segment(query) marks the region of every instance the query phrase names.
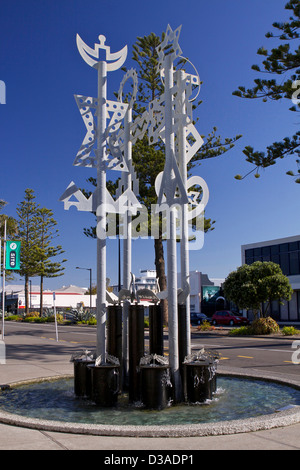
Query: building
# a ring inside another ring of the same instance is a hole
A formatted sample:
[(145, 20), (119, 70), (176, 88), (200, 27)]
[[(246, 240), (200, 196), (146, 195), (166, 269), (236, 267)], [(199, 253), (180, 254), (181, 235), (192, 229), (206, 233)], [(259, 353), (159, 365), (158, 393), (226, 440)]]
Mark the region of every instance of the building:
[[(193, 313), (197, 313), (205, 311), (210, 314), (214, 313), (216, 309), (216, 300), (220, 294), (220, 287), (224, 279), (210, 280), (207, 275), (197, 271), (192, 271), (189, 273), (190, 295), (190, 311)], [(155, 292), (158, 292), (158, 284), (156, 274), (156, 270), (142, 269), (144, 270), (140, 270), (140, 275), (135, 277), (135, 284), (136, 290), (147, 288)], [(181, 288), (181, 276), (179, 272), (177, 278), (178, 288)], [(113, 291), (117, 296), (118, 292), (118, 285), (113, 286)]]
[[(222, 282), (224, 282), (224, 279), (209, 279), (208, 275), (196, 270), (194, 271), (190, 271), (188, 280), (190, 285), (190, 313), (199, 313), (201, 312), (211, 316), (217, 309), (217, 300), (220, 296), (220, 290)], [(178, 274), (178, 287), (181, 287), (180, 274)]]
[(158, 290), (158, 285), (156, 275), (156, 270), (150, 270), (144, 269), (146, 270), (140, 270), (140, 276), (136, 277), (135, 280), (136, 290), (146, 288), (152, 290), (153, 292), (157, 292)]
[[(71, 285), (69, 286), (64, 286), (54, 291), (52, 290), (43, 290), (43, 308), (52, 308), (54, 305), (58, 308), (69, 308), (90, 307), (90, 299), (92, 302), (92, 307), (95, 307), (96, 303), (96, 295), (91, 296), (86, 294), (88, 288), (83, 288)], [(25, 293), (23, 285), (6, 285), (5, 290), (5, 301), (7, 312), (17, 312), (25, 308)], [(39, 310), (40, 304), (40, 287), (29, 284), (29, 305), (31, 310)], [(1, 292), (1, 299), (2, 297), (2, 290)], [(55, 300), (54, 297), (54, 292), (55, 294)]]
[[(158, 290), (158, 284), (156, 276), (156, 270), (144, 269), (140, 271), (140, 275), (136, 276), (135, 277), (135, 286), (136, 290), (143, 289), (147, 288), (151, 290), (156, 293)], [(115, 295), (118, 295), (119, 287), (118, 285), (112, 285), (112, 290)], [(123, 287), (122, 285), (121, 288)]]
[(242, 245), (241, 249), (242, 260), (242, 264), (250, 264), (256, 261), (271, 261), (280, 265), (283, 273), (287, 276), (294, 291), (291, 300), (282, 304), (278, 301), (273, 301), (270, 307), (271, 309), (270, 314), (276, 321), (283, 322), (300, 322), (300, 235), (296, 236), (290, 237), (266, 241), (252, 244)]

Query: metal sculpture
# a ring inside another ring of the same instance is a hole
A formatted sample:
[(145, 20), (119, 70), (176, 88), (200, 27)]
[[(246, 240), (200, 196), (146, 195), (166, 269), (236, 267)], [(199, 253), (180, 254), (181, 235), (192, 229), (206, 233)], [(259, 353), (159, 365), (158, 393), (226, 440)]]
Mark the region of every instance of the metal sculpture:
[[(176, 401), (182, 396), (179, 366), (178, 323), (178, 306), (186, 306), (184, 336), (184, 357), (190, 355), (189, 264), (189, 222), (203, 212), (208, 200), (208, 189), (204, 180), (199, 176), (187, 177), (187, 165), (204, 142), (195, 127), (192, 120), (192, 94), (195, 87), (201, 88), (198, 74), (189, 74), (182, 70), (175, 70), (174, 61), (181, 57), (181, 50), (178, 42), (181, 28), (174, 30), (168, 25), (163, 42), (157, 47), (158, 59), (158, 70), (164, 85), (164, 93), (157, 99), (152, 100), (147, 111), (132, 121), (132, 110), (138, 88), (137, 73), (133, 68), (125, 74), (121, 82), (117, 101), (107, 100), (107, 73), (118, 69), (124, 64), (127, 54), (127, 45), (117, 53), (110, 53), (110, 47), (105, 45), (106, 38), (100, 34), (99, 43), (90, 48), (77, 34), (77, 47), (84, 61), (98, 71), (98, 94), (96, 98), (79, 95), (74, 96), (87, 131), (74, 162), (75, 166), (97, 168), (97, 185), (95, 191), (88, 199), (72, 181), (60, 199), (64, 204), (64, 208), (68, 209), (73, 205), (79, 210), (96, 212), (97, 218), (97, 355), (104, 364), (106, 360), (106, 255), (106, 213), (118, 213), (122, 215), (124, 224), (123, 236), (124, 240), (123, 261), (123, 289), (119, 294), (119, 301), (123, 303), (123, 362), (125, 377), (128, 369), (128, 313), (130, 304), (139, 300), (139, 292), (134, 292), (134, 282), (130, 281), (132, 250), (132, 217), (142, 207), (137, 198), (139, 191), (139, 184), (132, 162), (132, 145), (148, 132), (149, 144), (154, 144), (161, 138), (165, 145), (165, 166), (163, 172), (157, 175), (155, 186), (157, 197), (156, 212), (166, 210), (168, 219), (167, 256), (167, 273), (168, 285), (167, 292), (161, 292), (151, 296), (151, 300), (156, 304), (163, 298), (168, 298), (169, 325), (169, 360)], [(106, 173), (109, 169), (120, 171), (122, 175), (119, 182), (115, 200), (106, 189)], [(181, 289), (177, 289), (177, 221), (179, 217), (181, 224), (180, 233), (181, 247)], [(128, 80), (132, 80), (133, 89), (129, 103), (123, 103), (124, 86)], [(199, 201), (200, 192), (193, 189), (197, 185), (202, 188), (201, 201)], [(100, 50), (105, 51), (105, 60), (100, 60)]]

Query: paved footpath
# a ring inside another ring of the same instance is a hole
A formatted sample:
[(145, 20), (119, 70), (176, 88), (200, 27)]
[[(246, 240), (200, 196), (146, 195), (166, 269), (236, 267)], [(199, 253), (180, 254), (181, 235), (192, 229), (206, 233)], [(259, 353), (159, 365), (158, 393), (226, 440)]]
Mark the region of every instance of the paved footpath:
[[(148, 452), (170, 451), (170, 455), (180, 451), (191, 454), (201, 450), (300, 450), (300, 423), (276, 429), (228, 435), (197, 437), (172, 437), (160, 438), (97, 436), (45, 431), (10, 425), (0, 423), (0, 450), (98, 450), (107, 451), (102, 454), (110, 456), (112, 451), (119, 451), (119, 457), (123, 452), (142, 450)], [(73, 373), (73, 365), (70, 361), (71, 354), (76, 349), (75, 345), (66, 342), (50, 340), (29, 335), (9, 335), (5, 337), (6, 354), (7, 358), (6, 364), (0, 364), (0, 386), (24, 380), (64, 375)]]

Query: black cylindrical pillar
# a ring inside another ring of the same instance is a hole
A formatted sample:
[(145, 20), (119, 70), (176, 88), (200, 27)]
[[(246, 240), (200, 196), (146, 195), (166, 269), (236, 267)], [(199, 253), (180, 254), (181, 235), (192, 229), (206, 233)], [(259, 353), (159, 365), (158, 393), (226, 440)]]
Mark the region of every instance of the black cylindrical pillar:
[(144, 356), (144, 306), (136, 304), (132, 304), (129, 309), (129, 399), (131, 402), (140, 401), (141, 397), (140, 371), (139, 368), (140, 359)]
[(143, 404), (147, 409), (154, 409), (159, 410), (163, 409), (168, 405), (169, 399), (169, 392), (171, 384), (169, 370), (169, 366), (162, 366), (144, 365), (140, 367), (141, 373), (142, 395), (141, 397)]
[(74, 360), (74, 392), (77, 397), (91, 397), (91, 371), (87, 366), (95, 363), (95, 361), (88, 361), (83, 359)]
[(203, 363), (195, 362), (187, 363), (184, 365), (185, 381), (185, 400), (188, 402), (195, 403), (199, 402), (200, 403), (212, 398), (214, 383), (211, 372), (211, 366), (208, 361), (203, 361)]
[(163, 315), (161, 305), (157, 304), (158, 305), (150, 305), (149, 308), (149, 350), (150, 354), (157, 354), (163, 356), (164, 352), (163, 337)]
[(109, 305), (107, 309), (107, 353), (119, 359), (120, 364), (122, 364), (122, 305)]
[(119, 367), (115, 365), (109, 364), (105, 364), (98, 366), (94, 365), (88, 366), (88, 369), (91, 369), (91, 398), (97, 405), (105, 407), (109, 407), (114, 406), (117, 402), (119, 390)]
[(179, 365), (182, 377), (183, 375), (183, 363), (185, 358), (189, 353), (188, 348), (187, 333), (186, 310), (186, 305), (178, 304), (178, 336), (179, 358)]

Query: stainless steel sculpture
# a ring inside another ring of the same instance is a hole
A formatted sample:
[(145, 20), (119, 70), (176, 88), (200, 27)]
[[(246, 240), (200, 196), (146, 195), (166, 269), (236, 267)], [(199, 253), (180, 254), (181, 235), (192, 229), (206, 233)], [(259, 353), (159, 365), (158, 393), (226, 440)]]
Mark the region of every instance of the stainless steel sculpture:
[[(130, 302), (138, 300), (138, 296), (130, 292), (132, 247), (132, 217), (142, 207), (137, 198), (139, 191), (139, 184), (132, 162), (132, 145), (148, 131), (149, 144), (154, 144), (161, 138), (165, 145), (165, 166), (163, 172), (157, 175), (155, 186), (157, 197), (156, 212), (166, 211), (168, 220), (167, 255), (167, 273), (168, 287), (166, 293), (159, 293), (151, 298), (155, 304), (163, 298), (168, 298), (169, 326), (169, 362), (175, 393), (175, 400), (180, 400), (181, 393), (178, 335), (178, 304), (186, 306), (185, 331), (186, 338), (184, 356), (189, 356), (191, 352), (190, 348), (189, 263), (189, 222), (203, 213), (209, 194), (205, 181), (200, 176), (187, 177), (187, 165), (204, 142), (195, 127), (192, 118), (192, 95), (194, 88), (200, 89), (200, 80), (198, 75), (175, 69), (174, 61), (181, 57), (181, 50), (178, 43), (181, 27), (174, 30), (168, 25), (163, 41), (157, 48), (159, 60), (158, 70), (164, 85), (164, 92), (158, 99), (154, 99), (142, 116), (132, 120), (132, 110), (138, 87), (137, 73), (133, 68), (125, 74), (121, 82), (117, 101), (107, 100), (107, 72), (117, 70), (124, 64), (127, 54), (127, 45), (117, 53), (110, 53), (110, 47), (105, 45), (106, 38), (100, 34), (99, 43), (90, 48), (77, 34), (77, 47), (84, 61), (98, 71), (98, 94), (96, 98), (76, 95), (75, 99), (86, 128), (86, 134), (74, 161), (74, 166), (97, 168), (97, 186), (95, 192), (87, 199), (72, 181), (60, 199), (64, 204), (65, 210), (74, 205), (80, 210), (96, 212), (97, 218), (97, 355), (104, 364), (107, 356), (105, 335), (106, 329), (106, 213), (118, 213), (122, 215), (124, 223), (123, 278), (123, 287), (118, 300), (123, 302), (123, 367), (126, 375), (128, 367), (128, 311)], [(115, 199), (111, 196), (106, 187), (106, 170), (122, 171)], [(178, 235), (177, 223), (180, 219), (181, 291), (177, 287), (177, 254), (176, 247)], [(133, 81), (131, 99), (129, 103), (123, 103), (123, 94), (125, 83), (129, 80)], [(190, 189), (196, 185), (201, 187), (201, 199), (199, 202), (199, 192)], [(105, 60), (99, 60), (101, 50), (105, 52)]]

